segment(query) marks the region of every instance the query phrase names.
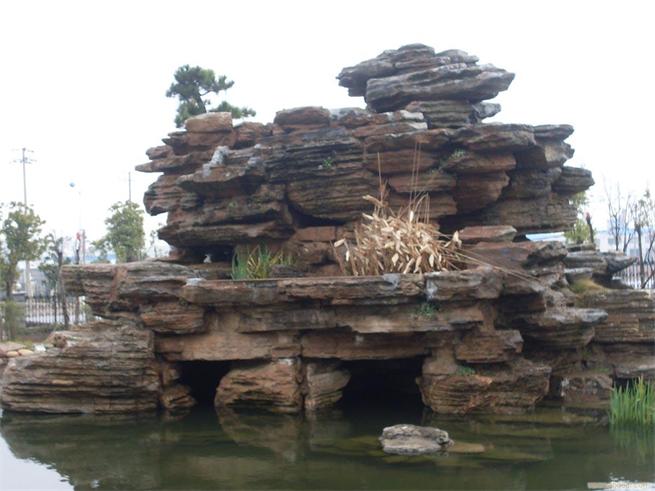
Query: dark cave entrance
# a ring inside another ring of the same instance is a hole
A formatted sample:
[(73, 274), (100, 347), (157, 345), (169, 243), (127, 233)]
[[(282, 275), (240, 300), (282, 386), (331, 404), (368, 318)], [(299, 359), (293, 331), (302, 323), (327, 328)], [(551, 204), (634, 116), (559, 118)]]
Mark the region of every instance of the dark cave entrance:
[(230, 368), (230, 362), (226, 361), (189, 361), (179, 363), (181, 377), (179, 382), (190, 387), (192, 396), (195, 398), (199, 405), (209, 405), (213, 406), (217, 387), (223, 376), (226, 375)]
[(422, 371), (423, 357), (410, 358), (386, 360), (368, 360), (344, 361), (341, 365), (351, 373), (351, 379), (344, 389), (341, 404), (344, 408), (360, 408), (373, 406), (392, 409), (423, 409), (420, 391), (416, 382), (417, 378), (421, 376)]

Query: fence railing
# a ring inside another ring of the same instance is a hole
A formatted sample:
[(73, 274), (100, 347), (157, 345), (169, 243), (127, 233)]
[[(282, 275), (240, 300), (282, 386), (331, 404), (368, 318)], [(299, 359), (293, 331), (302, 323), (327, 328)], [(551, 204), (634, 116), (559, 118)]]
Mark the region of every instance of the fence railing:
[[(619, 273), (618, 276), (623, 282), (635, 288), (642, 288), (641, 280), (640, 267), (639, 262), (633, 264)], [(653, 269), (653, 261), (648, 261), (644, 262), (644, 269), (647, 276), (651, 270)], [(643, 288), (650, 289), (655, 289), (655, 278), (650, 278)]]
[(28, 327), (32, 326), (65, 324), (65, 311), (67, 310), (70, 324), (81, 324), (86, 322), (87, 318), (87, 309), (84, 308), (84, 297), (66, 297), (66, 310), (64, 307), (63, 302), (55, 297), (50, 297), (44, 296), (26, 298), (24, 303), (25, 319), (25, 325)]

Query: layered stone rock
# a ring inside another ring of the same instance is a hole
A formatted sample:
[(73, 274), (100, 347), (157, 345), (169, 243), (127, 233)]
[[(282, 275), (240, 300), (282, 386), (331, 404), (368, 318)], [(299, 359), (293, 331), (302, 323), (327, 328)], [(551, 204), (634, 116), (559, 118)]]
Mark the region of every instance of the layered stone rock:
[(139, 323), (156, 332), (164, 334), (186, 334), (204, 331), (208, 324), (204, 319), (205, 312), (203, 308), (188, 303), (181, 296), (182, 289), (190, 279), (223, 277), (224, 273), (220, 264), (195, 264), (192, 268), (166, 261), (145, 261), (117, 265), (105, 264), (93, 264), (80, 267), (66, 266), (62, 267), (62, 278), (66, 282), (68, 294), (84, 296), (86, 302), (92, 309), (95, 315), (109, 319), (127, 319)]
[(341, 85), (347, 87), (351, 96), (363, 95), (368, 105), (378, 112), (398, 109), (413, 101), (461, 100), (473, 103), (494, 97), (501, 91), (506, 90), (513, 79), (514, 75), (491, 65), (477, 65), (478, 58), (458, 50), (451, 50), (435, 53), (433, 49), (425, 45), (416, 44), (404, 46), (397, 50), (387, 50), (376, 58), (362, 62), (358, 65), (343, 69), (338, 78)]
[(424, 403), (436, 412), (464, 414), (473, 411), (488, 411), (504, 413), (519, 412), (533, 407), (547, 394), (549, 386), (550, 367), (533, 363), (523, 359), (519, 359), (506, 366), (491, 365), (487, 367), (470, 370), (455, 369), (452, 373), (439, 373), (442, 371), (425, 370), (419, 382)]
[(637, 259), (618, 252), (599, 252), (592, 249), (573, 251), (569, 252), (564, 261), (565, 265), (570, 269), (579, 268), (590, 269), (594, 278), (602, 284), (609, 285), (615, 274), (621, 271), (637, 261)]
[[(594, 184), (589, 171), (564, 165), (574, 152), (565, 141), (574, 129), (568, 125), (483, 124), (501, 108), (485, 101), (508, 87), (514, 75), (455, 49), (439, 53), (424, 45), (409, 45), (343, 70), (338, 78), (353, 96), (364, 96), (369, 108), (328, 109), (314, 105), (279, 111), (271, 124), (245, 123), (235, 126), (228, 113), (209, 113), (187, 120), (184, 130), (171, 133), (147, 153), (150, 162), (137, 167), (140, 171), (162, 173), (146, 192), (144, 202), (149, 214), (168, 213), (159, 235), (174, 248), (165, 260), (117, 265), (86, 265), (63, 268), (67, 292), (84, 296), (95, 315), (107, 320), (56, 341), (60, 347), (10, 364), (5, 407), (16, 410), (113, 412), (145, 410), (158, 406), (172, 412), (187, 409), (196, 402), (195, 387), (181, 375), (184, 366), (222, 367), (215, 375), (215, 403), (224, 418), (240, 407), (257, 407), (287, 413), (318, 410), (336, 404), (361, 373), (368, 363), (413, 365), (424, 403), (437, 413), (467, 413), (473, 411), (516, 412), (532, 408), (550, 391), (566, 401), (605, 390), (607, 379), (593, 378), (590, 372), (600, 367), (616, 379), (655, 374), (652, 353), (652, 300), (637, 293), (591, 293), (579, 300), (567, 286), (586, 277), (610, 286), (612, 275), (630, 262), (623, 257), (585, 250), (569, 251), (560, 243), (525, 241), (526, 233), (565, 230), (577, 219), (570, 197)], [(351, 239), (362, 214), (372, 211), (366, 195), (377, 196), (385, 183), (390, 207), (400, 209), (420, 192), (430, 199), (428, 219), (444, 233), (458, 232), (466, 259), (453, 271), (371, 277), (342, 277), (333, 244), (343, 237)], [(255, 246), (287, 254), (293, 263), (274, 266), (267, 279), (230, 280), (235, 253)], [(90, 383), (73, 374), (70, 367), (86, 369), (89, 362)], [(43, 382), (48, 387), (41, 403), (35, 400)], [(108, 379), (105, 371), (112, 371), (120, 377)], [(88, 399), (95, 389), (101, 396)]]
[(342, 394), (342, 390), (348, 383), (350, 379), (349, 371), (339, 368), (339, 362), (331, 362), (313, 361), (305, 364), (303, 378), (304, 408), (309, 411), (314, 411), (323, 408), (332, 406), (341, 399)]
[(518, 315), (514, 319), (514, 326), (520, 330), (523, 336), (531, 338), (548, 347), (557, 348), (585, 347), (595, 336), (595, 326), (607, 319), (607, 313), (599, 309), (578, 309), (562, 307), (558, 309), (535, 314)]
[[(146, 194), (146, 209), (153, 214), (168, 212), (168, 221), (159, 236), (178, 249), (212, 255), (233, 245), (274, 241), (294, 249), (293, 235), (305, 228), (321, 225), (343, 225), (347, 230), (370, 208), (362, 195), (377, 195), (380, 181), (388, 181), (391, 206), (403, 206), (414, 192), (426, 192), (430, 198), (430, 218), (451, 232), (465, 225), (511, 225), (520, 233), (563, 230), (576, 220), (575, 211), (568, 198), (594, 184), (587, 170), (563, 166), (573, 151), (564, 141), (573, 131), (569, 125), (480, 124), (481, 120), (499, 111), (499, 105), (478, 102), (506, 89), (514, 75), (489, 65), (478, 65), (476, 57), (454, 50), (437, 53), (424, 45), (409, 45), (342, 71), (339, 80), (354, 95), (366, 95), (370, 110), (351, 108), (330, 111), (317, 105), (279, 111), (272, 126), (247, 123), (233, 128), (219, 112), (196, 121), (191, 118), (186, 132), (175, 132), (164, 140), (167, 145), (149, 150), (151, 162), (138, 167), (145, 172), (164, 172)], [(327, 258), (320, 264), (304, 261), (312, 272), (334, 271), (324, 266), (334, 260)]]
[[(135, 263), (127, 267), (79, 266), (65, 270), (66, 281), (80, 281), (75, 288), (90, 297), (98, 315), (130, 320), (156, 335), (154, 351), (164, 360), (159, 369), (161, 380), (160, 405), (169, 410), (183, 409), (193, 404), (193, 394), (180, 382), (173, 363), (192, 361), (230, 361), (236, 364), (221, 382), (216, 401), (221, 406), (263, 405), (284, 412), (319, 409), (337, 402), (350, 377), (334, 360), (389, 360), (426, 356), (444, 346), (461, 362), (492, 371), (503, 381), (508, 377), (508, 366), (521, 362), (522, 337), (517, 330), (495, 330), (497, 316), (493, 302), (505, 296), (524, 292), (506, 272), (492, 266), (422, 275), (385, 275), (377, 277), (289, 278), (237, 281), (213, 280), (211, 269), (167, 264)], [(550, 245), (480, 241), (472, 247), (514, 250), (509, 256), (518, 258), (513, 267), (541, 265), (561, 257), (561, 253)], [(453, 406), (434, 402), (436, 397), (426, 382), (435, 374), (424, 370), (424, 396), (436, 411), (459, 411)], [(336, 230), (324, 227), (299, 235), (299, 240), (333, 237)], [(477, 409), (496, 410), (490, 396)], [(278, 375), (288, 382), (279, 384), (271, 382)], [(278, 403), (296, 392), (291, 403)], [(274, 384), (285, 389), (275, 396)], [(545, 291), (528, 287), (530, 293)]]
[(596, 371), (579, 371), (577, 372), (570, 372), (555, 378), (551, 392), (567, 406), (597, 407), (606, 408), (609, 402), (612, 385), (612, 379), (608, 374), (600, 373)]
[(169, 412), (175, 412), (184, 411), (196, 405), (196, 400), (191, 394), (191, 388), (180, 382), (181, 376), (180, 370), (175, 363), (160, 361), (159, 366), (159, 373), (161, 388), (161, 392), (159, 398), (160, 407)]
[(125, 322), (100, 321), (78, 330), (56, 332), (51, 340), (55, 348), (29, 357), (14, 358), (9, 363), (3, 376), (2, 405), (5, 409), (16, 411), (56, 413), (117, 413), (155, 410), (158, 406), (160, 384), (153, 349), (153, 335), (150, 331), (138, 329), (135, 325)]
[(605, 309), (607, 313), (607, 321), (598, 327), (593, 343), (597, 348), (590, 358), (594, 365), (607, 368), (618, 378), (627, 379), (642, 376), (651, 379), (655, 379), (655, 299), (652, 292), (644, 290), (620, 289), (599, 289), (583, 293), (577, 300), (580, 305)]
[(296, 358), (283, 358), (272, 362), (242, 364), (233, 368), (221, 381), (216, 392), (215, 405), (219, 407), (223, 406), (240, 407), (262, 407), (273, 412), (288, 413), (300, 412), (303, 401), (299, 383), (301, 379), (300, 364)]

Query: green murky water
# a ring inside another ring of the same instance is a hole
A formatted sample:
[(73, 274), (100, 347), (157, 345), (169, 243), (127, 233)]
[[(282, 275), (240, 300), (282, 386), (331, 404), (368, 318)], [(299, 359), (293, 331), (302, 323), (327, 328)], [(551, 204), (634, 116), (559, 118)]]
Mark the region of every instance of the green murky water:
[[(460, 418), (435, 416), (417, 407), (389, 408), (352, 406), (312, 418), (249, 413), (216, 413), (210, 408), (201, 408), (183, 417), (150, 416), (128, 417), (59, 416), (4, 414), (0, 417), (0, 489), (436, 489), (586, 489), (588, 482), (622, 481), (655, 482), (655, 457), (653, 435), (612, 431), (589, 418), (562, 413), (559, 409), (541, 410), (535, 414), (517, 417), (481, 417)], [(403, 457), (383, 455), (376, 439), (384, 426), (400, 423), (431, 424), (447, 430), (459, 444), (459, 452), (427, 457)]]

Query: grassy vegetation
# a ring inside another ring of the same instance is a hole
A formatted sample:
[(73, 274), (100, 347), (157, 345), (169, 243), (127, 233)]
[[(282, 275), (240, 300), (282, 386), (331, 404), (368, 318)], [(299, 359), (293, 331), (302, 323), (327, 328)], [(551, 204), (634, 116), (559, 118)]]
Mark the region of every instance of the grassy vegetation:
[(428, 318), (433, 318), (436, 313), (438, 309), (435, 305), (425, 302), (418, 307), (416, 312), (418, 316)]
[(476, 373), (474, 369), (466, 366), (461, 366), (461, 365), (457, 367), (456, 373), (457, 375), (468, 376), (474, 375)]
[(624, 387), (613, 387), (610, 400), (610, 424), (613, 426), (636, 426), (653, 427), (655, 424), (655, 384), (640, 377), (639, 379), (630, 383)]
[(466, 155), (466, 151), (464, 149), (458, 148), (460, 149), (455, 149), (450, 155), (448, 159), (451, 160), (459, 159), (465, 155)]
[(254, 279), (261, 279), (270, 278), (273, 266), (284, 265), (290, 265), (293, 263), (292, 258), (281, 250), (275, 253), (271, 252), (267, 246), (262, 246), (258, 245), (253, 248), (243, 247), (239, 247), (236, 249), (232, 259), (232, 272), (231, 276), (233, 280)]
[(331, 169), (334, 165), (334, 159), (331, 157), (329, 157), (324, 159), (320, 167), (323, 169)]
[(598, 284), (591, 279), (581, 279), (576, 281), (568, 287), (570, 290), (577, 295), (581, 295), (585, 293), (601, 291), (605, 289), (604, 287)]
[(4, 338), (11, 339), (15, 339), (20, 332), (24, 330), (25, 326), (25, 309), (23, 304), (11, 300), (0, 302), (0, 329), (4, 334)]

